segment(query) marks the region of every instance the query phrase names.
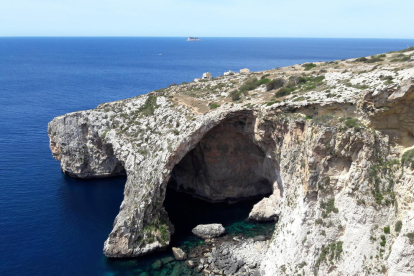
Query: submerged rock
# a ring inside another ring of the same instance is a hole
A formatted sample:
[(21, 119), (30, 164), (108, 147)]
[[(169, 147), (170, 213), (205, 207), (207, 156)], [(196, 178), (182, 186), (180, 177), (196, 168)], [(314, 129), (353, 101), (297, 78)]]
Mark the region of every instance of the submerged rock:
[(218, 237), (225, 233), (225, 228), (221, 225), (223, 224), (206, 224), (204, 225), (199, 225), (192, 229), (192, 233), (199, 237), (203, 239), (209, 239), (213, 238)]
[(173, 246), (172, 251), (176, 260), (183, 260), (187, 259), (187, 255), (182, 249), (175, 247), (174, 248)]
[(173, 257), (167, 257), (165, 258), (164, 258), (161, 260), (163, 264), (167, 264), (175, 260)]
[(178, 276), (182, 275), (183, 271), (185, 274), (185, 275), (189, 275), (185, 273), (185, 270), (182, 264), (178, 263), (176, 263), (172, 271), (168, 276)]
[(162, 266), (162, 261), (160, 260), (158, 260), (154, 262), (151, 266), (154, 270), (159, 270)]

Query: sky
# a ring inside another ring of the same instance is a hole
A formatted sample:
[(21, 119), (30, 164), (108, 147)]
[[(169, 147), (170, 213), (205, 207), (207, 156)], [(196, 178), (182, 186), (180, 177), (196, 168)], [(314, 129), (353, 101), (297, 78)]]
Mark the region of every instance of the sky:
[(201, 37), (302, 37), (335, 38), (414, 38), (414, 0), (245, 0), (153, 0), (149, 1), (137, 0), (0, 0), (0, 36), (155, 36), (178, 37), (196, 36)]

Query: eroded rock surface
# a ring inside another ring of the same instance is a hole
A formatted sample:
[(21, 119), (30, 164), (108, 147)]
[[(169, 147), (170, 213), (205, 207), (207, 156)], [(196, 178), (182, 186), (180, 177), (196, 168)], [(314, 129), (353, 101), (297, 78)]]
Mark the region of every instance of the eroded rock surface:
[[(359, 60), (349, 60), (319, 63), (309, 71), (300, 65), (247, 74), (222, 77), (204, 82), (177, 85), (134, 98), (100, 105), (96, 109), (71, 113), (57, 117), (49, 123), (48, 132), (53, 156), (61, 162), (62, 171), (74, 177), (87, 178), (127, 174), (123, 201), (111, 232), (104, 246), (104, 254), (109, 257), (134, 257), (167, 248), (174, 229), (163, 206), (167, 185), (174, 185), (178, 189), (211, 201), (220, 201), (272, 194), (256, 206), (251, 217), (264, 218), (279, 214), (277, 226), (271, 240), (264, 242), (259, 251), (261, 257), (254, 270), (263, 275), (299, 274), (304, 275), (413, 275), (414, 233), (414, 174), (413, 167), (401, 161), (402, 154), (414, 149), (414, 62), (399, 57), (414, 55), (413, 49), (398, 53), (389, 53), (370, 63)], [(290, 92), (281, 96), (279, 88), (274, 89), (266, 84), (281, 78)], [(395, 226), (401, 220), (402, 225), (398, 232)]]

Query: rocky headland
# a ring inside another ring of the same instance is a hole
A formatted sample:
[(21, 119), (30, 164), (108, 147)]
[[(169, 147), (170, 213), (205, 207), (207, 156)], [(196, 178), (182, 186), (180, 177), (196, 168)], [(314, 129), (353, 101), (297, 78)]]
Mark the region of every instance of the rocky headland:
[(92, 110), (76, 112), (57, 117), (49, 123), (48, 130), (53, 157), (60, 161), (63, 173), (79, 178), (93, 178), (127, 175), (123, 201), (112, 231), (104, 245), (104, 254), (111, 258), (135, 257), (168, 248), (174, 228), (163, 205), (167, 186), (211, 202), (231, 202), (256, 197), (264, 198), (253, 209), (249, 217), (255, 220), (278, 220), (273, 235), (265, 240), (248, 239), (239, 244), (224, 242), (208, 252), (205, 273), (231, 275), (414, 275), (414, 48), (401, 51), (355, 59), (309, 63), (259, 72), (221, 76), (213, 79), (175, 85), (133, 98), (102, 104)]

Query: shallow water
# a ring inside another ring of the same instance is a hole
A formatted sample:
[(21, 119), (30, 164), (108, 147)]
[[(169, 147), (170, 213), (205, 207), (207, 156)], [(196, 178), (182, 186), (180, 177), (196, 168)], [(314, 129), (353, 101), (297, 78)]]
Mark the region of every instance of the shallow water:
[(161, 269), (153, 269), (152, 266), (157, 260), (161, 260), (173, 256), (171, 252), (171, 247), (179, 247), (188, 253), (197, 246), (205, 246), (204, 241), (193, 235), (191, 231), (198, 224), (221, 223), (226, 229), (225, 235), (243, 237), (248, 238), (262, 235), (270, 237), (274, 230), (275, 223), (256, 223), (247, 221), (248, 215), (254, 205), (260, 200), (259, 198), (240, 202), (232, 204), (222, 203), (211, 203), (195, 198), (188, 194), (177, 192), (172, 189), (167, 189), (166, 199), (164, 205), (172, 223), (175, 225), (175, 233), (172, 237), (171, 245), (166, 251), (152, 254), (143, 258), (131, 259), (127, 261), (123, 260), (115, 260), (111, 259), (106, 262), (113, 272), (111, 275), (138, 275), (143, 272), (147, 272), (150, 275), (180, 275), (178, 271), (187, 275), (197, 275), (195, 269), (191, 269), (187, 267), (184, 261), (173, 261), (161, 267)]

